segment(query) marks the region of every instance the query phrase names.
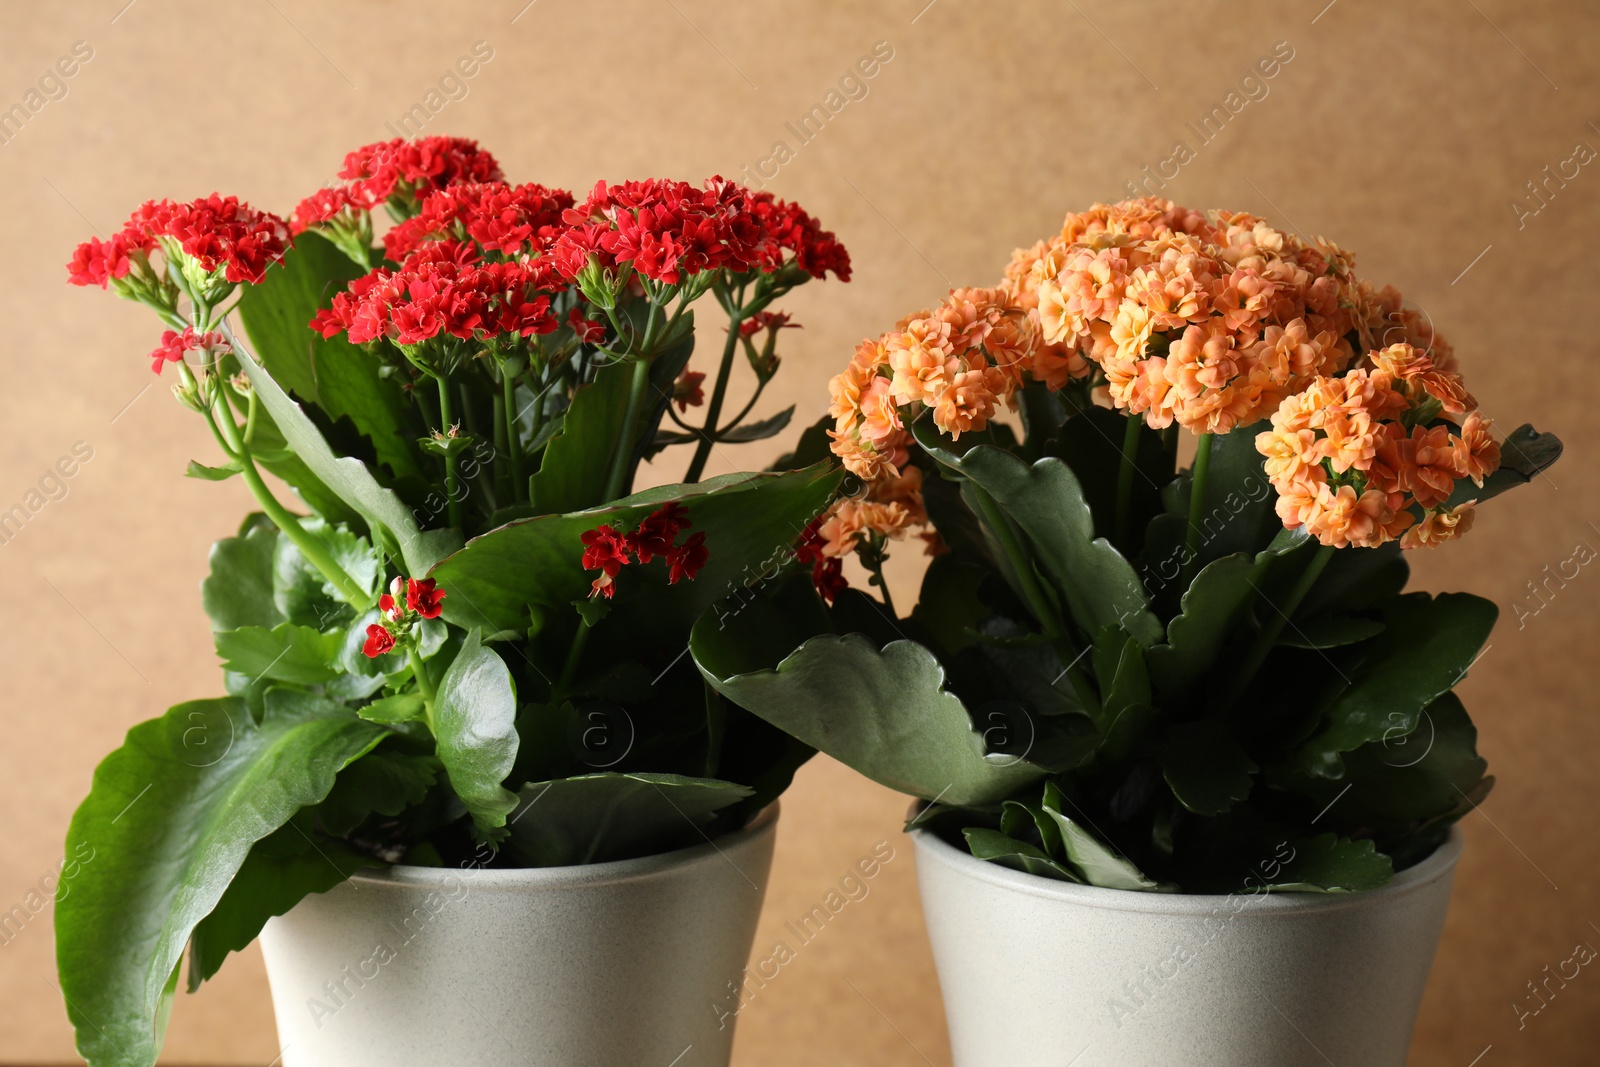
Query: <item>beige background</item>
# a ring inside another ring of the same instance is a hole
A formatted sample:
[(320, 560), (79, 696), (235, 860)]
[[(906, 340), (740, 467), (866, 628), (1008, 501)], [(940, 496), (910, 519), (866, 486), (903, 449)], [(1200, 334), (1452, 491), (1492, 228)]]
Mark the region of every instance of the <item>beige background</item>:
[[(1243, 208), (1358, 250), (1363, 274), (1402, 287), (1458, 345), (1470, 383), (1505, 430), (1527, 419), (1567, 437), (1570, 454), (1551, 476), (1488, 509), (1466, 543), (1415, 561), (1421, 585), (1480, 592), (1506, 607), (1491, 647), (1463, 688), (1500, 787), (1465, 827), (1469, 844), (1411, 1062), (1434, 1067), (1593, 1063), (1600, 1034), (1600, 975), (1584, 972), (1519, 1029), (1513, 1006), (1580, 941), (1600, 945), (1600, 835), (1594, 834), (1600, 725), (1593, 689), (1600, 573), (1562, 563), (1600, 551), (1594, 306), (1600, 164), (1533, 201), (1524, 184), (1600, 139), (1600, 11), (1582, 2), (1293, 0), (1278, 4), (1057, 2), (713, 3), (703, 0), (327, 3), (299, 0), (244, 4), (99, 0), (70, 5), (10, 5), (0, 45), (0, 108), (18, 101), (80, 39), (94, 56), (0, 151), (1, 349), (0, 511), (21, 500), (79, 440), (94, 456), (0, 553), (0, 671), (7, 693), (0, 757), (0, 911), (8, 910), (59, 861), (63, 828), (97, 761), (133, 722), (220, 687), (196, 593), (210, 540), (229, 533), (248, 504), (243, 490), (180, 478), (186, 459), (212, 456), (204, 428), (173, 403), (144, 360), (160, 329), (142, 309), (65, 285), (61, 265), (78, 239), (112, 230), (143, 198), (227, 191), (281, 212), (332, 174), (345, 150), (380, 137), (480, 39), (494, 57), (426, 129), (481, 137), (513, 177), (584, 189), (597, 177), (741, 175), (783, 141), (797, 151), (770, 185), (835, 228), (855, 255), (856, 282), (810, 286), (789, 303), (806, 329), (788, 335), (784, 386), (805, 412), (821, 410), (825, 382), (859, 340), (956, 285), (994, 279), (1012, 247), (1052, 231), (1065, 210), (1112, 197), (1184, 139), (1196, 153), (1167, 189), (1189, 205)], [(736, 1058), (742, 1065), (948, 1063), (937, 987), (920, 925), (910, 850), (896, 833), (903, 800), (818, 759), (789, 793), (761, 951), (881, 838), (899, 850), (883, 874), (742, 1013)], [(180, 999), (167, 1048), (172, 1062), (267, 1063), (277, 1054), (259, 961), (253, 951), (198, 996)], [(71, 1045), (53, 981), (48, 912), (0, 949), (0, 1060), (65, 1061)], [(808, 145), (786, 130), (881, 40), (894, 57)], [(1208, 145), (1186, 127), (1217, 105), (1281, 41), (1294, 57)]]

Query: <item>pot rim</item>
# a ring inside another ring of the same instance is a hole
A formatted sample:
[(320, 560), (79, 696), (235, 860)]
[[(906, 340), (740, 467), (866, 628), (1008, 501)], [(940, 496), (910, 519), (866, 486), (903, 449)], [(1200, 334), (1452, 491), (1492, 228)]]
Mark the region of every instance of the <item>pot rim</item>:
[(701, 861), (708, 856), (719, 856), (733, 865), (729, 853), (757, 840), (774, 836), (781, 805), (777, 799), (757, 813), (744, 827), (698, 844), (662, 853), (601, 863), (535, 868), (428, 867), (397, 864), (383, 870), (360, 870), (347, 880), (361, 887), (390, 888), (447, 889), (469, 879), (473, 891), (502, 891), (521, 892), (597, 886), (642, 880)]
[[(1232, 900), (1244, 898), (1248, 908), (1277, 914), (1314, 911), (1330, 911), (1360, 906), (1421, 891), (1453, 873), (1465, 840), (1458, 825), (1453, 825), (1445, 841), (1423, 861), (1396, 874), (1388, 883), (1376, 889), (1356, 892), (1330, 893), (1289, 892), (1285, 893), (1175, 894), (1143, 892), (1075, 884), (1024, 873), (977, 858), (926, 829), (908, 830), (919, 856), (950, 868), (963, 875), (1033, 896), (1105, 910), (1189, 917), (1213, 914)], [(916, 801), (910, 814), (915, 815), (922, 802)]]

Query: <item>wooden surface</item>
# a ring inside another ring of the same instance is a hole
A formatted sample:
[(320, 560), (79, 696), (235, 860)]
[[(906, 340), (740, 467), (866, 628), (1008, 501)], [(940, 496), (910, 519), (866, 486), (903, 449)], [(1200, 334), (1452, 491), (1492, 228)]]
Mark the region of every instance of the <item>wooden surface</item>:
[[(855, 282), (810, 286), (787, 304), (805, 328), (785, 335), (787, 363), (759, 415), (798, 400), (804, 422), (825, 405), (825, 382), (860, 340), (957, 285), (994, 280), (1013, 246), (1051, 232), (1067, 209), (1123, 195), (1125, 182), (1167, 169), (1180, 138), (1194, 151), (1164, 191), (1192, 205), (1245, 208), (1358, 251), (1361, 272), (1403, 288), (1457, 345), (1470, 383), (1505, 430), (1527, 420), (1566, 436), (1570, 453), (1549, 479), (1487, 508), (1466, 542), (1415, 562), (1422, 587), (1470, 589), (1506, 606), (1492, 645), (1463, 689), (1499, 785), (1483, 812), (1466, 821), (1467, 850), (1411, 1062), (1422, 1067), (1589, 1064), (1600, 1036), (1600, 977), (1582, 974), (1519, 1028), (1513, 1006), (1580, 941), (1600, 942), (1600, 836), (1594, 833), (1600, 722), (1592, 678), (1600, 572), (1568, 564), (1580, 544), (1600, 548), (1594, 407), (1600, 384), (1592, 310), (1600, 169), (1583, 165), (1533, 199), (1526, 184), (1573, 157), (1578, 141), (1600, 149), (1600, 13), (1592, 3), (1495, 0), (1294, 0), (1278, 4), (927, 0), (713, 3), (709, 0), (482, 0), (214, 5), (189, 0), (93, 0), (12, 10), (0, 39), (0, 107), (20, 100), (81, 39), (94, 55), (0, 150), (0, 352), (0, 511), (23, 499), (79, 440), (94, 456), (0, 553), (5, 743), (0, 745), (0, 912), (20, 901), (59, 861), (63, 829), (98, 760), (132, 723), (220, 686), (196, 591), (210, 541), (231, 531), (248, 505), (242, 488), (181, 478), (187, 460), (213, 461), (204, 427), (176, 407), (143, 358), (161, 331), (142, 309), (64, 285), (61, 266), (76, 241), (114, 228), (141, 199), (225, 191), (282, 211), (333, 174), (344, 150), (383, 137), (481, 39), (495, 54), (426, 127), (483, 138), (513, 177), (584, 189), (597, 177), (746, 175), (784, 141), (790, 152), (770, 187), (815, 211), (856, 254)], [(909, 849), (902, 847), (863, 903), (849, 908), (742, 1013), (736, 1057), (742, 1065), (947, 1064), (939, 997), (920, 921)], [(895, 841), (903, 799), (816, 760), (787, 798), (760, 953), (879, 839)], [(277, 1054), (258, 956), (251, 951), (173, 1013), (170, 1063), (266, 1064)], [(42, 912), (0, 947), (0, 1062), (66, 1061), (72, 1046), (52, 978), (49, 915)], [(805, 143), (789, 130), (882, 40), (894, 55)], [(893, 561), (897, 601), (910, 604), (918, 558), (909, 550)], [(1203, 144), (1188, 123), (1237, 104), (1222, 131)], [(1246, 80), (1282, 41), (1294, 54), (1270, 81)], [(686, 459), (673, 456), (653, 474), (674, 480)]]

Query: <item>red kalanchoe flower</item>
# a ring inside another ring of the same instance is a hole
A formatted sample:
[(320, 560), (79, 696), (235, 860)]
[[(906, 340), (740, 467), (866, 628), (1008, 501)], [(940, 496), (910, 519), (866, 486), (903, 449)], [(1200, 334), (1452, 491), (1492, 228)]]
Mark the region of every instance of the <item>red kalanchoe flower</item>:
[(393, 634), (382, 624), (375, 623), (368, 626), (366, 639), (363, 646), (363, 654), (370, 658), (376, 658), (389, 652), (395, 647), (396, 642)]
[(601, 570), (601, 575), (592, 582), (591, 596), (602, 595), (608, 598), (613, 597), (615, 592), (614, 579), (623, 567), (631, 562), (629, 539), (609, 523), (584, 533), (580, 536), (585, 549), (582, 558), (582, 567), (587, 570)]
[(848, 581), (843, 574), (843, 562), (841, 558), (824, 556), (822, 549), (825, 539), (821, 533), (821, 528), (828, 517), (826, 513), (812, 520), (803, 531), (795, 546), (795, 560), (801, 564), (811, 563), (813, 585), (824, 600), (831, 604), (841, 592), (850, 587)]
[[(832, 232), (823, 230), (817, 222), (798, 205), (779, 200), (769, 192), (755, 192), (748, 195), (751, 213), (759, 220), (767, 240), (778, 249), (793, 253), (795, 264), (815, 278), (822, 279), (830, 270), (841, 281), (849, 282), (851, 274), (850, 255)], [(770, 266), (763, 263), (763, 269), (772, 270), (781, 264), (774, 262)]]
[(565, 229), (561, 215), (575, 203), (570, 192), (529, 183), (513, 187), (503, 182), (460, 183), (431, 192), (421, 201), (418, 215), (395, 226), (383, 239), (388, 257), (400, 261), (427, 240), (466, 237), (486, 250), (509, 255), (544, 252)]
[(776, 331), (785, 328), (803, 328), (797, 323), (791, 322), (791, 317), (786, 311), (768, 312), (762, 311), (742, 321), (739, 328), (740, 336), (747, 339), (764, 330)]
[(147, 253), (155, 248), (154, 239), (125, 231), (115, 235), (108, 241), (92, 238), (75, 249), (73, 258), (67, 265), (70, 283), (81, 286), (96, 285), (104, 289), (111, 280), (125, 277), (133, 265), (129, 254)]
[(629, 537), (628, 544), (641, 563), (648, 563), (656, 556), (668, 556), (680, 532), (692, 526), (687, 510), (680, 502), (669, 502), (642, 521), (636, 533)]
[(585, 318), (579, 307), (575, 306), (568, 311), (567, 323), (574, 331), (579, 341), (583, 343), (594, 344), (601, 342), (604, 338), (606, 326), (603, 320)]
[(188, 351), (203, 351), (208, 362), (233, 351), (225, 338), (220, 332), (197, 333), (192, 326), (188, 326), (180, 333), (170, 330), (163, 332), (161, 343), (151, 354), (152, 370), (160, 374), (166, 362), (181, 362)]
[(346, 210), (366, 210), (365, 206), (354, 198), (349, 188), (342, 186), (335, 186), (320, 189), (304, 199), (296, 206), (290, 221), (290, 227), (293, 234), (297, 235), (314, 226), (331, 220)]
[(425, 619), (438, 618), (442, 611), (442, 602), (447, 594), (445, 590), (439, 589), (435, 579), (407, 579), (406, 599), (407, 607)]
[(704, 532), (697, 532), (682, 545), (671, 548), (664, 557), (669, 568), (669, 584), (675, 584), (682, 578), (695, 579), (708, 558), (708, 551), (705, 547), (706, 536)]
[(688, 408), (701, 406), (705, 400), (702, 384), (706, 376), (705, 373), (685, 370), (675, 382), (672, 400), (678, 404), (680, 412), (686, 412)]
[(489, 182), (503, 180), (503, 175), (497, 162), (489, 152), (479, 148), (476, 141), (462, 138), (431, 136), (410, 141), (400, 138), (369, 144), (348, 154), (338, 176), (349, 181), (352, 198), (370, 208), (382, 202), (394, 193), (443, 188), (457, 182)]

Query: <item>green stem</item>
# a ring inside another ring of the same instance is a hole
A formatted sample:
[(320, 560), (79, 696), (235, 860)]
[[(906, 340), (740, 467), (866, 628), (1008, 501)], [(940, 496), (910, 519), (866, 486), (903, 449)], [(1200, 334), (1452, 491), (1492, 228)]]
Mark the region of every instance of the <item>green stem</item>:
[(881, 593), (884, 606), (892, 619), (898, 617), (887, 583), (884, 577), (881, 562), (872, 568), (872, 583), (878, 587)]
[[(260, 475), (248, 445), (242, 438), (224, 397), (219, 393), (217, 399), (221, 401), (222, 411), (215, 411), (216, 404), (202, 409), (215, 438), (225, 454), (239, 462), (244, 480), (264, 512), (301, 553), (339, 592), (345, 600), (360, 611), (369, 609), (376, 600), (350, 577), (320, 542), (307, 533), (297, 518), (280, 504)], [(192, 377), (185, 367), (181, 373), (192, 383)]]
[(1139, 416), (1131, 415), (1126, 418), (1125, 434), (1122, 446), (1116, 500), (1115, 541), (1119, 548), (1126, 549), (1129, 545), (1131, 514), (1131, 501), (1138, 450), (1143, 421)]
[(1195, 459), (1192, 467), (1186, 548), (1183, 564), (1184, 583), (1186, 587), (1193, 575), (1202, 538), (1202, 521), (1205, 515), (1207, 479), (1213, 439), (1213, 434), (1200, 434)]
[(1286, 626), (1308, 593), (1314, 586), (1337, 550), (1323, 544), (1307, 565), (1283, 604), (1273, 606), (1273, 614), (1261, 631), (1241, 664), (1239, 671), (1213, 707), (1216, 712), (1225, 711), (1243, 694), (1255, 677)]
[(978, 505), (983, 519), (999, 541), (1030, 609), (1056, 647), (1066, 667), (1066, 673), (1082, 704), (1087, 708), (1098, 707), (1099, 701), (1094, 686), (1078, 665), (1080, 651), (1076, 649), (1046, 593), (1039, 585), (1031, 559), (1025, 551), (1010, 522), (991, 495), (970, 478), (966, 483)]
[(718, 423), (726, 396), (734, 358), (740, 338), (739, 327), (745, 316), (743, 307), (731, 313), (728, 334), (704, 425), (692, 459), (684, 478), (685, 483), (695, 483), (699, 481), (716, 442), (718, 431)]
[(552, 696), (552, 703), (558, 704), (565, 699), (579, 667), (591, 628), (586, 620), (580, 620), (555, 690)]
[(643, 358), (637, 358), (634, 363), (622, 434), (617, 441), (607, 482), (604, 501), (615, 501), (623, 495), (630, 461), (635, 449), (635, 435), (637, 422), (649, 384), (650, 362)]
[[(444, 457), (446, 477), (446, 489), (450, 525), (458, 529), (463, 527), (461, 502), (459, 498), (459, 477), (455, 455), (449, 451)], [(441, 432), (448, 438), (453, 421), (452, 405), (448, 377), (443, 374), (434, 374), (438, 389), (441, 426)]]
[(434, 707), (437, 696), (436, 689), (428, 673), (426, 665), (419, 653), (414, 633), (407, 638), (407, 650), (409, 663), (425, 702), (425, 717), (431, 731), (434, 721)]
[(505, 410), (507, 442), (510, 451), (513, 487), (513, 500), (519, 499), (526, 488), (525, 483), (522, 445), (517, 420), (515, 393), (515, 381), (512, 376), (502, 372), (502, 393)]

